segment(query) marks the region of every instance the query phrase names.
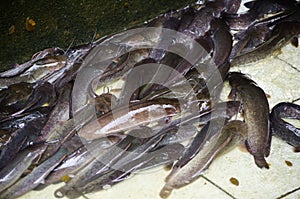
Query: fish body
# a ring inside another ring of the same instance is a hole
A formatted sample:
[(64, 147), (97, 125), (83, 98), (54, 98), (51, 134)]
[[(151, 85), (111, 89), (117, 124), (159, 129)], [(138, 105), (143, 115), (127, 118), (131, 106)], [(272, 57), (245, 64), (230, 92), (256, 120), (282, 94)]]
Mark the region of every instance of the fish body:
[(157, 100), (143, 102), (139, 102), (129, 105), (129, 112), (126, 106), (114, 109), (102, 115), (97, 119), (87, 124), (79, 131), (79, 135), (84, 138), (88, 140), (96, 139), (111, 134), (130, 129), (131, 128), (146, 124), (150, 122), (157, 121), (168, 117), (173, 116), (179, 111), (178, 101), (170, 99), (161, 99)]
[(132, 143), (131, 143), (134, 138), (132, 136), (128, 136), (125, 138), (120, 142), (116, 145), (112, 146), (112, 147), (105, 150), (97, 157), (97, 156), (86, 166), (83, 168), (69, 181), (64, 186), (60, 188), (55, 191), (55, 196), (59, 198), (66, 196), (72, 193), (68, 193), (74, 191), (74, 187), (80, 187), (89, 182), (95, 177), (100, 176), (100, 174), (107, 172), (110, 168), (112, 164), (116, 162), (120, 157), (126, 153), (127, 149), (132, 146)]
[(188, 149), (174, 166), (170, 174), (166, 178), (166, 182), (159, 195), (163, 198), (167, 198), (171, 193), (174, 188), (177, 189), (190, 183), (197, 179), (208, 168), (212, 161), (221, 150), (228, 144), (229, 144), (232, 138), (232, 134), (228, 131), (221, 133), (221, 131), (224, 125), (224, 119), (212, 121), (205, 125), (201, 131), (197, 134), (191, 145)]
[(233, 46), (229, 59), (231, 60), (235, 57), (248, 51), (254, 49), (264, 42), (269, 39), (271, 35), (271, 31), (267, 25), (263, 24), (259, 25), (256, 25), (250, 26), (247, 30), (241, 31), (235, 36), (237, 40), (237, 43)]
[(227, 61), (231, 51), (232, 45), (233, 39), (232, 41), (232, 36), (229, 31), (229, 27), (226, 24), (226, 23), (219, 19), (214, 19), (211, 23), (211, 28), (213, 44), (214, 44), (213, 56), (212, 58), (216, 67), (218, 67), (226, 61)]
[(45, 117), (38, 117), (33, 119), (26, 123), (24, 127), (19, 129), (14, 132), (13, 133), (11, 139), (5, 144), (1, 150), (0, 155), (0, 170), (4, 168), (7, 164), (7, 163), (13, 159), (17, 156), (19, 151), (23, 148), (25, 148), (30, 145), (30, 142), (35, 139), (38, 135), (42, 126), (44, 125), (46, 120)]
[(107, 173), (81, 187), (77, 187), (73, 192), (69, 192), (68, 198), (75, 198), (87, 193), (95, 192), (106, 188), (112, 186), (129, 178), (134, 174), (141, 170), (147, 169), (167, 164), (172, 163), (179, 158), (185, 148), (181, 144), (175, 143), (177, 144), (173, 144), (167, 145), (159, 149), (152, 152), (143, 154), (141, 157), (125, 164), (122, 164), (122, 167), (119, 169), (114, 169)]
[(64, 51), (61, 49), (57, 47), (53, 48), (49, 48), (34, 54), (30, 60), (22, 64), (15, 68), (0, 73), (0, 77), (3, 78), (8, 78), (16, 76), (21, 74), (27, 70), (31, 68), (30, 67), (34, 65), (34, 63), (46, 57), (52, 57), (62, 55), (64, 54)]
[(271, 128), (271, 133), (276, 136), (280, 138), (296, 148), (297, 151), (300, 150), (300, 129), (287, 122), (286, 122), (281, 118), (288, 118), (300, 120), (300, 106), (296, 104), (284, 102), (283, 102), (274, 106), (270, 115)]
[(292, 20), (294, 21), (284, 21), (280, 23), (277, 24), (273, 29), (269, 39), (268, 39), (263, 43), (262, 44), (257, 46), (257, 47), (243, 53), (232, 58), (231, 63), (232, 66), (238, 66), (243, 65), (257, 61), (261, 60), (277, 52), (284, 46), (300, 33), (300, 22), (296, 20)]
[(29, 174), (22, 178), (13, 185), (4, 191), (0, 193), (0, 197), (4, 199), (10, 199), (19, 197), (38, 186), (41, 182), (42, 184), (44, 180), (48, 175), (63, 159), (66, 155), (67, 154), (67, 150), (63, 148), (61, 148), (57, 153), (35, 168)]
[(0, 192), (4, 190), (10, 186), (17, 181), (29, 166), (42, 154), (46, 147), (47, 146), (40, 145), (36, 146), (30, 147), (26, 149), (19, 153), (17, 157), (9, 162), (0, 172)]
[(58, 97), (57, 103), (51, 112), (47, 121), (47, 122), (41, 131), (41, 135), (43, 137), (40, 139), (46, 139), (50, 133), (51, 132), (56, 128), (57, 128), (57, 122), (58, 124), (58, 125), (64, 121), (68, 120), (69, 118), (70, 112), (69, 114), (70, 108), (70, 101), (72, 89), (72, 85), (70, 84), (69, 84), (62, 89)]
[(62, 55), (58, 56), (48, 57), (46, 57), (42, 59), (35, 62), (29, 69), (22, 73), (17, 76), (0, 78), (0, 89), (6, 88), (11, 85), (22, 82), (33, 83), (49, 76), (54, 72), (57, 71), (65, 66), (66, 62), (66, 56)]
[(251, 25), (264, 18), (268, 15), (275, 14), (279, 12), (282, 12), (286, 10), (290, 10), (295, 8), (296, 1), (292, 0), (285, 1), (269, 0), (255, 0), (257, 1), (253, 1), (245, 3), (245, 5), (249, 7), (249, 10), (243, 13), (238, 14), (232, 13), (234, 14), (226, 14), (223, 16), (225, 20), (229, 25), (231, 29), (237, 30), (241, 30), (246, 29)]
[(261, 167), (270, 168), (269, 167), (264, 157), (268, 156), (270, 148), (270, 141), (271, 137), (269, 131), (269, 106), (268, 101), (264, 92), (261, 88), (257, 86), (255, 82), (247, 77), (243, 74), (238, 72), (230, 72), (228, 76), (229, 83), (232, 88), (231, 93), (241, 101), (242, 105), (243, 116), (245, 120), (247, 128), (247, 135), (246, 144), (249, 151), (254, 157), (256, 163), (258, 167), (263, 168)]
[(112, 142), (106, 138), (102, 139), (98, 139), (91, 143), (89, 143), (78, 149), (71, 154), (68, 155), (61, 164), (56, 167), (49, 175), (45, 180), (45, 185), (47, 185), (60, 182), (62, 181), (63, 177), (76, 175), (81, 170), (96, 158), (107, 151), (107, 147), (108, 148), (115, 144), (115, 142)]
[(33, 91), (33, 84), (28, 83), (24, 82), (22, 82), (15, 84), (11, 85), (7, 88), (0, 91), (0, 98), (1, 106), (0, 104), (1, 115), (5, 113), (11, 114), (14, 112), (12, 111), (7, 111), (7, 109), (9, 110), (11, 109), (15, 111), (19, 110), (25, 106), (29, 98)]

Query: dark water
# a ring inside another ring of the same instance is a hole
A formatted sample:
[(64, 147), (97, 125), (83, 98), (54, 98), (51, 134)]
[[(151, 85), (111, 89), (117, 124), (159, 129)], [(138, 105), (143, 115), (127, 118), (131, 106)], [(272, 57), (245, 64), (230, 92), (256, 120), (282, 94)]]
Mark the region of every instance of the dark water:
[[(150, 0), (148, 1), (138, 0), (59, 0), (61, 1), (51, 0), (47, 1), (43, 0), (11, 0), (13, 1), (0, 2), (0, 62), (0, 72), (29, 60), (33, 54), (46, 48), (55, 47), (59, 47), (66, 49), (71, 45), (73, 46), (92, 41), (94, 36), (99, 37), (122, 30), (126, 27), (131, 27), (141, 23), (171, 9), (179, 9), (195, 1), (193, 0)], [(29, 31), (25, 29), (25, 22), (28, 17), (34, 20), (36, 24), (33, 30)], [(9, 35), (9, 27), (15, 26), (15, 31)]]

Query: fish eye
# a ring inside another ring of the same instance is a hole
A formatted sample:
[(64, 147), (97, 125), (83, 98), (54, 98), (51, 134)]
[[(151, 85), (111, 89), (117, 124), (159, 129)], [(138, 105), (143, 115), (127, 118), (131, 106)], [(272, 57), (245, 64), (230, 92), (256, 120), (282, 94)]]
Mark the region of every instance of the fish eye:
[(165, 120), (165, 124), (166, 124), (170, 123), (171, 119), (171, 117), (166, 117)]

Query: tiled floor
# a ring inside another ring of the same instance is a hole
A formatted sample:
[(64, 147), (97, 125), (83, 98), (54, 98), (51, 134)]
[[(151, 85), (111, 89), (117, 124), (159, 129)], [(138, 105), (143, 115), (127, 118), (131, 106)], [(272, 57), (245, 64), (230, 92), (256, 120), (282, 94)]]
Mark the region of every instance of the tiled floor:
[[(242, 151), (238, 148), (216, 159), (207, 171), (204, 178), (200, 178), (191, 184), (178, 190), (174, 190), (169, 199), (185, 198), (218, 199), (234, 198), (241, 199), (255, 199), (259, 198), (268, 199), (282, 198), (287, 199), (296, 199), (300, 198), (300, 161), (299, 154), (293, 152), (293, 148), (275, 137), (272, 142), (271, 155), (266, 159), (270, 165), (270, 170), (260, 169), (254, 164), (252, 156), (248, 153)], [(280, 59), (272, 57), (255, 64), (238, 68), (233, 68), (234, 71), (240, 70), (242, 72), (250, 75), (252, 79), (258, 83), (270, 97), (269, 100), (271, 108), (280, 101), (290, 101), (300, 97), (299, 81), (300, 79), (300, 67), (299, 62), (300, 56), (300, 49), (288, 45), (279, 56)], [(161, 168), (157, 168), (150, 171), (145, 171), (124, 182), (117, 185), (110, 189), (93, 194), (86, 195), (90, 198), (107, 198), (111, 199), (115, 198), (132, 199), (138, 198), (149, 199), (159, 198), (159, 192), (164, 183), (164, 178), (169, 173)], [(56, 188), (61, 185), (51, 186), (42, 191), (32, 192), (22, 197), (22, 199), (37, 198), (41, 199), (45, 198), (49, 199), (54, 198), (53, 193)], [(239, 186), (233, 184), (228, 180), (232, 177), (238, 180)], [(289, 161), (293, 165), (288, 165)], [(296, 126), (300, 127), (299, 122)]]

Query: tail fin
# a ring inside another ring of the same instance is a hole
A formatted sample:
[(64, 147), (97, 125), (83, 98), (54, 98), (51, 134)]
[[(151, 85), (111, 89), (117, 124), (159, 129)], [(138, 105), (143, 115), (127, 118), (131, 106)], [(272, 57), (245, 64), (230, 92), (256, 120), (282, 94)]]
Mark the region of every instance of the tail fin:
[(159, 194), (161, 198), (165, 199), (169, 197), (173, 189), (174, 188), (166, 184), (162, 189), (160, 192), (160, 194)]
[(269, 166), (264, 157), (262, 157), (254, 156), (254, 158), (256, 165), (260, 168), (264, 168), (269, 169)]

